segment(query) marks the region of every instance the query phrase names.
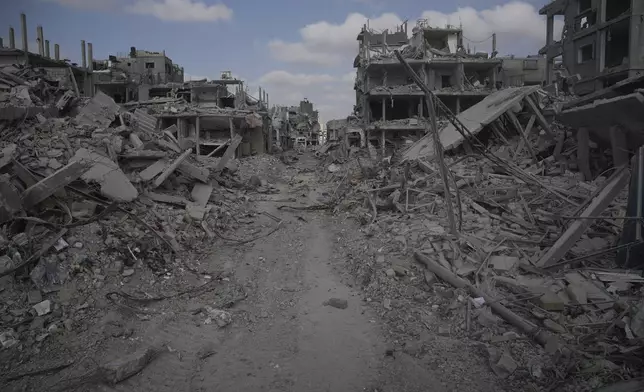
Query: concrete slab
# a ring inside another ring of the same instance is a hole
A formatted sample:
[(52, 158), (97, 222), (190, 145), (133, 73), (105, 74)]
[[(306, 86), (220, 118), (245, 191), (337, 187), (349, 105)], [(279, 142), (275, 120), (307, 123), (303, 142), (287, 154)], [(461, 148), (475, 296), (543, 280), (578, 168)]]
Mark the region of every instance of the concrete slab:
[(96, 126), (106, 128), (113, 122), (116, 116), (120, 112), (120, 107), (115, 103), (113, 99), (99, 90), (94, 97), (90, 100), (88, 104), (79, 110), (79, 114), (75, 118), (76, 122), (81, 125), (85, 125)]
[(609, 130), (616, 125), (633, 134), (626, 136), (630, 143), (637, 143), (631, 139), (643, 140), (644, 136), (639, 135), (644, 128), (644, 95), (640, 93), (635, 93), (627, 95), (609, 99), (598, 100), (590, 104), (563, 111), (556, 117), (558, 121), (565, 125), (574, 129), (585, 128), (589, 129), (596, 135), (603, 140), (610, 141), (610, 135)]
[[(474, 135), (475, 135), (529, 95), (534, 93), (539, 90), (540, 86), (530, 86), (526, 87), (510, 88), (500, 90), (490, 95), (477, 104), (464, 111), (457, 116), (458, 120)], [(434, 152), (434, 148), (431, 134), (427, 134), (403, 153), (402, 160), (414, 160), (423, 157), (433, 157)], [(440, 140), (443, 146), (446, 151), (454, 148), (460, 145), (464, 139), (452, 124), (450, 124), (440, 131)]]
[(91, 168), (80, 177), (87, 182), (95, 182), (101, 185), (101, 194), (114, 201), (121, 202), (128, 202), (138, 198), (138, 192), (117, 164), (108, 158), (97, 153), (81, 148), (76, 153), (70, 160), (70, 162), (85, 160), (93, 164)]

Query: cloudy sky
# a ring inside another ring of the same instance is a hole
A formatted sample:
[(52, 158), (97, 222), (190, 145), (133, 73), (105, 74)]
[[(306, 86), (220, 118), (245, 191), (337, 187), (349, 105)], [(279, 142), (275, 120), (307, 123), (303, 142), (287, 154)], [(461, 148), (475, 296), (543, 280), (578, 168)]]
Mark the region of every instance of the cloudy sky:
[(538, 9), (550, 0), (509, 1), (505, 0), (395, 0), (270, 0), (1, 0), (0, 35), (7, 46), (9, 26), (15, 27), (17, 46), (21, 43), (19, 14), (24, 11), (27, 16), (30, 51), (38, 51), (35, 42), (37, 25), (43, 25), (46, 40), (61, 45), (61, 55), (79, 63), (81, 39), (93, 43), (94, 58), (107, 58), (108, 54), (127, 53), (131, 46), (152, 51), (165, 51), (172, 60), (185, 68), (186, 74), (194, 78), (217, 77), (221, 71), (228, 70), (247, 81), (252, 93), (261, 85), (268, 93), (272, 104), (295, 104), (305, 97), (316, 105), (324, 121), (344, 117), (351, 112), (355, 100), (352, 63), (357, 51), (356, 37), (364, 23), (375, 29), (393, 29), (404, 20), (409, 20), (409, 32), (418, 19), (427, 19), (432, 26), (443, 26), (448, 23), (463, 26), (466, 43), (480, 51), (491, 51), (490, 35), (495, 31), (498, 36), (498, 49), (502, 55), (509, 54), (523, 55), (536, 53), (545, 41), (545, 20), (538, 15)]

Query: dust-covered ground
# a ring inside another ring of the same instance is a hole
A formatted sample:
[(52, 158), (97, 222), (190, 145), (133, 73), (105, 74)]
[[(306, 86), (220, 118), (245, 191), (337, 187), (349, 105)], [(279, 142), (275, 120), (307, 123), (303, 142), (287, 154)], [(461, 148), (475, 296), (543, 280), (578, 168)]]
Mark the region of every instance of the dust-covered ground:
[[(381, 273), (379, 251), (392, 245), (367, 240), (355, 222), (342, 214), (333, 215), (330, 211), (279, 209), (281, 205), (302, 206), (317, 205), (329, 199), (337, 189), (337, 182), (324, 182), (316, 169), (319, 164), (310, 152), (288, 167), (273, 157), (256, 157), (240, 163), (240, 176), (248, 180), (253, 173), (273, 191), (244, 194), (248, 215), (232, 217), (250, 227), (232, 233), (223, 231), (216, 238), (194, 243), (201, 256), (195, 260), (178, 254), (168, 263), (174, 267), (161, 274), (136, 263), (132, 272), (112, 274), (107, 267), (97, 277), (78, 276), (58, 291), (44, 295), (52, 302), (53, 312), (15, 329), (25, 336), (34, 336), (2, 351), (3, 390), (10, 391), (404, 391), (478, 391), (529, 390), (529, 373), (517, 373), (526, 383), (502, 384), (489, 367), (485, 346), (460, 338), (442, 318), (459, 307), (450, 307), (460, 295), (444, 285), (432, 288), (418, 275), (410, 274), (411, 284), (405, 285), (410, 292), (400, 293), (402, 285), (392, 286), (390, 297), (375, 297), (374, 285), (386, 285), (396, 280)], [(20, 286), (3, 293), (6, 308), (27, 304), (26, 293), (15, 295)], [(116, 377), (108, 371), (116, 366), (127, 376)], [(243, 238), (263, 237), (244, 244)], [(413, 308), (404, 302), (411, 298), (416, 302)]]

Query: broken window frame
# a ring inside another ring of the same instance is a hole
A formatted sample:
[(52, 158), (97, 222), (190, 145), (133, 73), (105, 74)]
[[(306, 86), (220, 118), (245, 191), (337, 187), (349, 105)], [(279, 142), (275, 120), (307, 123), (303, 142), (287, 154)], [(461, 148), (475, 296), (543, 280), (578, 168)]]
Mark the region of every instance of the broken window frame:
[(155, 69), (155, 63), (153, 62), (145, 62), (145, 69)]

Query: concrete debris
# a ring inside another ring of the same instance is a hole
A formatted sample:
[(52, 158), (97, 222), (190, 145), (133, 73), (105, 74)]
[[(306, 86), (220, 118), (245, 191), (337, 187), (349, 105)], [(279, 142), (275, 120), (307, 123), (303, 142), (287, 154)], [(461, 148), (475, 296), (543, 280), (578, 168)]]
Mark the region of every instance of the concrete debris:
[(116, 202), (128, 202), (138, 198), (138, 192), (117, 164), (106, 157), (81, 147), (70, 160), (70, 162), (76, 162), (85, 163), (91, 165), (90, 169), (82, 174), (81, 178), (88, 183), (98, 183), (100, 186), (100, 191), (102, 195)]
[(213, 322), (220, 328), (226, 327), (228, 325), (232, 322), (232, 315), (228, 312), (220, 309), (216, 309), (209, 306), (205, 306), (207, 313), (207, 317), (204, 323), (207, 324), (212, 324)]
[(103, 380), (112, 385), (119, 383), (135, 375), (141, 371), (160, 354), (161, 350), (151, 347), (147, 347), (128, 354), (127, 354), (111, 362), (101, 365), (99, 371)]
[(328, 300), (323, 302), (324, 307), (325, 306), (330, 306), (339, 309), (346, 309), (348, 306), (348, 301), (343, 299), (335, 298), (331, 298)]

